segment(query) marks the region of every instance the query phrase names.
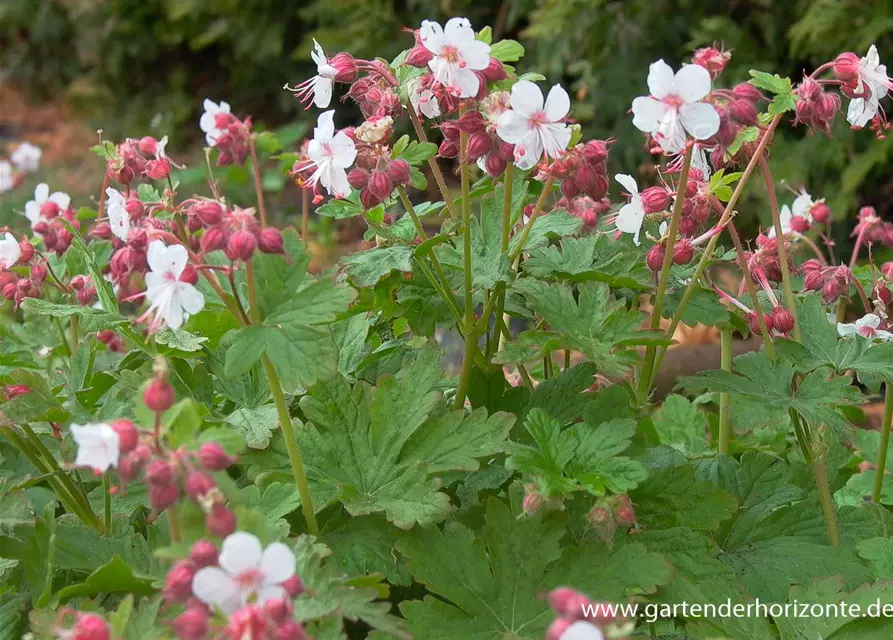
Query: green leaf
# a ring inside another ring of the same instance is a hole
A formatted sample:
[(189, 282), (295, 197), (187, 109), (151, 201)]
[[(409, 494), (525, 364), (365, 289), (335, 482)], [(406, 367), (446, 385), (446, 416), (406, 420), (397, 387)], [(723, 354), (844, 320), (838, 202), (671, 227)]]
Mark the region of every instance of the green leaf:
[[(760, 130), (757, 126), (748, 126), (742, 128), (737, 134), (735, 139), (725, 154), (729, 157), (735, 156), (745, 143), (755, 142), (759, 138)], [(722, 193), (728, 197), (719, 199), (726, 201), (731, 197), (731, 192), (726, 193)], [(728, 187), (718, 187), (717, 191), (723, 188), (728, 190)], [(720, 197), (719, 192), (716, 197)]]
[[(201, 412), (198, 404), (192, 398), (186, 398), (177, 402), (164, 416), (164, 430), (170, 446), (176, 448), (193, 442), (202, 424)], [(208, 409), (202, 408), (206, 414)]]
[(404, 559), (396, 554), (395, 547), (400, 531), (381, 517), (373, 516), (364, 517), (350, 517), (344, 525), (325, 533), (326, 541), (332, 548), (333, 554), (332, 561), (336, 563), (349, 575), (360, 575), (380, 572), (394, 586), (409, 586), (412, 580)]
[(537, 518), (516, 519), (506, 505), (494, 498), (487, 501), (485, 525), (480, 535), (456, 522), (447, 523), (442, 531), (434, 527), (413, 530), (397, 543), (397, 550), (408, 558), (410, 570), (417, 581), (438, 597), (428, 596), (422, 601), (406, 600), (399, 606), (415, 636), (435, 640), (455, 640), (471, 638), (513, 638), (521, 640), (542, 638), (551, 619), (547, 605), (539, 596), (547, 567), (560, 556), (559, 539), (565, 531), (557, 521), (542, 522)]
[(347, 257), (342, 261), (351, 280), (359, 287), (373, 286), (382, 278), (395, 270), (406, 272), (412, 272), (412, 247), (401, 245), (382, 247), (355, 253)]
[(629, 345), (650, 343), (654, 340), (664, 340), (663, 334), (641, 330), (642, 314), (638, 311), (627, 310), (624, 302), (612, 298), (608, 285), (601, 283), (583, 283), (579, 285), (579, 296), (575, 297), (572, 287), (561, 283), (548, 283), (529, 278), (524, 278), (513, 283), (512, 288), (523, 295), (530, 307), (545, 320), (552, 330), (559, 333), (566, 344), (561, 344), (560, 348), (570, 347), (581, 352), (597, 365), (602, 372), (611, 375), (621, 375), (638, 359), (638, 355)]
[(706, 420), (704, 415), (698, 411), (697, 406), (684, 397), (675, 394), (667, 397), (661, 407), (653, 416), (654, 425), (661, 443), (671, 447), (685, 454), (689, 457), (698, 457), (704, 455), (710, 450), (706, 439)]
[(877, 580), (893, 580), (893, 539), (885, 537), (876, 537), (860, 541), (856, 544), (856, 548), (860, 557), (868, 561), (872, 568), (873, 577)]
[(358, 204), (350, 200), (344, 199), (331, 199), (315, 210), (317, 214), (328, 218), (341, 219), (359, 216), (363, 214), (363, 208)]
[(303, 282), (310, 259), (310, 255), (293, 226), (283, 230), (283, 244), (285, 255), (257, 252), (252, 260), (256, 281), (261, 284), (257, 289), (257, 296), (261, 317), (265, 317), (276, 307), (292, 296)]
[(8, 383), (13, 384), (25, 385), (30, 389), (29, 393), (20, 395), (4, 403), (2, 411), (13, 424), (47, 421), (52, 422), (64, 422), (70, 419), (71, 415), (62, 405), (40, 373), (23, 369), (16, 369), (8, 374), (7, 379)]
[(301, 289), (274, 309), (265, 320), (266, 324), (277, 325), (305, 325), (329, 323), (335, 320), (338, 315), (346, 312), (356, 295), (356, 291), (348, 286), (338, 285), (330, 278), (322, 278)]
[(642, 292), (652, 286), (652, 275), (633, 252), (617, 251), (617, 245), (607, 235), (586, 235), (581, 237), (565, 237), (560, 242), (560, 246), (548, 245), (530, 250), (529, 257), (522, 263), (525, 272), (542, 279), (551, 277), (576, 281), (593, 281), (604, 282), (616, 288), (627, 288)]
[(21, 306), (24, 311), (34, 314), (66, 319), (73, 315), (78, 317), (81, 328), (85, 331), (97, 331), (115, 327), (127, 323), (126, 319), (116, 312), (107, 312), (100, 309), (80, 305), (58, 304), (39, 298), (29, 298), (23, 300)]
[(417, 141), (413, 141), (408, 144), (404, 150), (394, 157), (404, 159), (412, 166), (418, 166), (434, 156), (437, 152), (437, 145), (429, 142), (422, 143)]
[(792, 84), (790, 78), (781, 78), (778, 74), (772, 75), (768, 73), (755, 70), (750, 70), (751, 79), (750, 83), (760, 89), (776, 94), (792, 93)]
[(28, 604), (27, 599), (24, 595), (12, 592), (0, 594), (0, 640), (20, 640), (25, 629), (27, 621), (27, 616)]
[(850, 425), (847, 419), (837, 410), (837, 406), (856, 405), (865, 400), (846, 376), (828, 377), (828, 370), (817, 370), (807, 375), (796, 390), (791, 389), (795, 366), (781, 360), (772, 362), (764, 352), (736, 356), (733, 362), (734, 373), (723, 371), (709, 371), (684, 379), (680, 384), (688, 389), (706, 388), (711, 391), (732, 393), (737, 422), (755, 427), (775, 424), (786, 418), (790, 409), (794, 409), (812, 425), (823, 424), (838, 433), (844, 433)]
[[(714, 326), (728, 322), (730, 317), (728, 309), (720, 303), (719, 299), (715, 292), (701, 287), (695, 287), (681, 318), (681, 322), (691, 326), (699, 324), (707, 326)], [(673, 318), (684, 294), (684, 289), (678, 289), (665, 297), (662, 315), (665, 318)]]
[(194, 352), (202, 350), (204, 343), (208, 342), (209, 338), (191, 333), (184, 330), (173, 330), (165, 328), (154, 335), (155, 343), (168, 346), (170, 349), (185, 352)]
[[(845, 581), (836, 575), (804, 584), (791, 585), (788, 602), (801, 603), (798, 607), (791, 607), (789, 616), (772, 616), (780, 633), (780, 640), (798, 640), (810, 638), (833, 638), (837, 640), (854, 639), (879, 640), (889, 637), (893, 629), (893, 621), (880, 611), (893, 611), (893, 583), (867, 584), (847, 593)], [(829, 611), (826, 615), (800, 615), (802, 606), (807, 603), (818, 610)], [(858, 613), (851, 607), (859, 607)]]
[(340, 376), (315, 384), (300, 402), (309, 424), (297, 431), (311, 484), (317, 491), (336, 494), (351, 515), (364, 515), (383, 511), (388, 520), (405, 529), (417, 522), (425, 524), (440, 521), (452, 510), (449, 499), (428, 476), (433, 472), (477, 467), (474, 458), (489, 456), (500, 450), (499, 442), (510, 428), (511, 417), (498, 413), (486, 419), (481, 409), (462, 420), (457, 413), (432, 416), (440, 395), (435, 390), (441, 379), (438, 350), (430, 346), (422, 349), (394, 376), (387, 375), (379, 378), (374, 388), (362, 380), (352, 387)]
[(541, 408), (552, 417), (562, 424), (568, 424), (582, 415), (584, 408), (594, 395), (586, 392), (593, 384), (598, 369), (592, 362), (579, 364), (541, 382), (534, 390), (524, 408), (525, 413), (535, 408)]
[(502, 62), (514, 62), (520, 60), (523, 56), (525, 52), (524, 47), (519, 43), (513, 40), (502, 40), (491, 45), (490, 50), (490, 56)]
[(95, 571), (83, 582), (70, 585), (60, 590), (56, 595), (60, 601), (64, 602), (73, 597), (88, 597), (104, 593), (118, 593), (122, 592), (138, 595), (149, 595), (155, 592), (150, 578), (137, 576), (128, 564), (118, 555), (114, 555), (112, 559)]
[(144, 183), (138, 186), (137, 193), (139, 200), (145, 203), (153, 203), (160, 202), (162, 199), (160, 192), (153, 185)]
[[(563, 209), (555, 209), (548, 214), (538, 216), (533, 225), (524, 246), (527, 251), (548, 244), (549, 236), (553, 235), (559, 237), (575, 235), (583, 226), (583, 219), (572, 215)], [(520, 241), (521, 233), (519, 232), (512, 237), (510, 243), (510, 250), (515, 251)]]
[(265, 449), (270, 443), (272, 432), (279, 427), (278, 413), (275, 407), (272, 403), (255, 408), (240, 407), (225, 418), (226, 422), (231, 425), (242, 435), (247, 446), (256, 449)]
[[(873, 494), (873, 490), (877, 472), (872, 468), (850, 476), (844, 486), (835, 492), (834, 497), (836, 503), (841, 506), (856, 506), (868, 500)], [(893, 482), (884, 482), (879, 502), (885, 505), (893, 505)]]
[(709, 531), (716, 528), (720, 522), (730, 517), (736, 508), (735, 500), (724, 490), (708, 482), (696, 480), (694, 468), (689, 465), (651, 471), (646, 482), (629, 496), (637, 506), (637, 517), (646, 527), (657, 528), (686, 527), (693, 529)]
[(507, 282), (511, 276), (507, 255), (501, 248), (502, 222), (502, 187), (497, 187), (493, 194), (489, 194), (482, 199), (480, 217), (473, 217), (471, 221), (471, 238), (473, 287), (480, 289), (493, 289), (497, 282)]
[(265, 131), (254, 134), (254, 140), (257, 150), (267, 154), (275, 153), (283, 149), (283, 146), (276, 134), (270, 131)]

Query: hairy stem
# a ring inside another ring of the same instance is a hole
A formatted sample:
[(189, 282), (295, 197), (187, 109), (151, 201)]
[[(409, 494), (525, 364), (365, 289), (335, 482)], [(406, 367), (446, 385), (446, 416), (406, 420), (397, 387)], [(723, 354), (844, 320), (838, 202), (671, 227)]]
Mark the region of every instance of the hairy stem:
[(249, 149), (252, 160), (253, 166), (254, 181), (260, 219), (260, 224), (262, 228), (267, 227), (267, 218), (263, 192), (261, 172), (261, 168), (259, 163), (253, 135), (249, 139)]
[[(287, 450), (292, 472), (301, 500), (303, 514), (307, 523), (308, 531), (317, 538), (320, 534), (314, 511), (308, 481), (304, 468), (301, 452), (295, 434), (288, 407), (276, 369), (266, 352), (261, 358), (270, 391), (278, 414), (279, 424)], [(250, 310), (252, 321), (257, 324), (261, 321), (260, 310), (257, 300), (256, 285), (252, 261), (247, 261), (246, 265)]]
[(111, 518), (112, 514), (111, 507), (111, 490), (109, 473), (108, 471), (103, 474), (104, 520), (104, 528), (107, 535), (111, 532)]
[(816, 459), (812, 465), (813, 472), (820, 497), (823, 513), (825, 520), (830, 544), (835, 547), (839, 547), (840, 543), (838, 525), (836, 517), (836, 513), (824, 460)]
[[(718, 448), (720, 454), (728, 455), (731, 441), (731, 393), (727, 392), (720, 393), (719, 410), (719, 425)], [(731, 373), (732, 369), (732, 332), (730, 328), (726, 327), (721, 329), (721, 370)]]
[[(456, 217), (456, 213), (451, 192), (445, 181), (444, 177), (435, 156), (433, 156), (427, 160), (429, 167), (443, 197), (447, 208), (451, 217)], [(410, 119), (420, 142), (427, 143), (428, 139), (425, 133), (424, 128), (417, 114), (413, 108), (408, 109)]]
[(302, 191), (302, 212), (301, 235), (302, 241), (306, 244), (309, 238), (309, 217), (310, 191), (305, 188)]
[(529, 220), (523, 229), (519, 237), (518, 243), (514, 251), (511, 252), (509, 262), (514, 263), (522, 253), (531, 230), (537, 218), (541, 213), (552, 187), (554, 180), (554, 176), (550, 175), (543, 184), (543, 189)]
[(471, 237), (471, 213), (470, 180), (469, 169), (466, 160), (468, 140), (468, 134), (460, 133), (461, 186), (462, 200), (463, 240), (464, 302), (465, 345), (462, 368), (459, 384), (457, 388), (455, 404), (456, 408), (463, 408), (473, 366), (473, 352), (477, 347), (474, 329), (473, 284)]
[(770, 359), (775, 360), (776, 355), (775, 350), (775, 346), (765, 321), (765, 318), (759, 301), (756, 287), (752, 277), (744, 255), (744, 250), (733, 221), (729, 221), (727, 227), (735, 247), (740, 268), (749, 293), (761, 332), (761, 336), (766, 352)]
[[(677, 188), (675, 201), (667, 236), (667, 243), (664, 249), (664, 258), (652, 310), (651, 321), (651, 330), (659, 330), (663, 304), (670, 273), (673, 263), (674, 249), (682, 212), (691, 164), (693, 145), (689, 145), (686, 150)], [(651, 381), (655, 374), (655, 361), (657, 353), (657, 348), (649, 345), (646, 349), (645, 359), (639, 382), (638, 395), (640, 404), (644, 402), (650, 391)]]
[(792, 336), (798, 343), (801, 339), (799, 323), (797, 321), (797, 308), (792, 286), (787, 253), (781, 222), (776, 192), (768, 164), (762, 152), (759, 156), (760, 169), (766, 184), (776, 237), (778, 254), (782, 276), (782, 281), (787, 309), (795, 319)]
[(176, 503), (166, 510), (168, 518), (168, 523), (171, 542), (175, 544), (180, 543), (182, 539), (178, 513), (176, 507)]
[(79, 329), (78, 316), (73, 314), (70, 318), (70, 330), (71, 348), (72, 354), (75, 353), (78, 347), (79, 337)]
[[(513, 164), (509, 164), (504, 174), (504, 187), (503, 210), (501, 245), (502, 252), (507, 255), (508, 253), (511, 230), (513, 175)], [(498, 282), (495, 292), (497, 299), (493, 337), (487, 353), (488, 362), (493, 354), (499, 351), (502, 333), (500, 323), (504, 314), (505, 294), (506, 287), (505, 282)]]
[(856, 239), (850, 261), (849, 262), (849, 268), (852, 269), (857, 263), (860, 251), (868, 225), (862, 224), (858, 233)]
[(875, 479), (872, 496), (872, 501), (876, 503), (880, 502), (883, 488), (888, 446), (890, 441), (891, 427), (891, 423), (893, 423), (893, 384), (889, 380), (885, 382), (885, 399), (879, 452), (875, 470)]

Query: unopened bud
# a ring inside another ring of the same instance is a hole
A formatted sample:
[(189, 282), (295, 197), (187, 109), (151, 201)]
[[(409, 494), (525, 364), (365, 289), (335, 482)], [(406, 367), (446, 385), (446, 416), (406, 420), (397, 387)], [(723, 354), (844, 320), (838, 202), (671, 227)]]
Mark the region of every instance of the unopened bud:
[(470, 135), (468, 141), (466, 152), (468, 162), (473, 162), (482, 157), (490, 152), (493, 146), (493, 141), (489, 134), (482, 130)]
[(181, 602), (187, 600), (192, 594), (192, 581), (196, 572), (196, 566), (189, 560), (180, 560), (174, 564), (168, 572), (165, 579), (165, 586), (163, 592), (165, 599), (172, 602)]
[(234, 459), (226, 453), (222, 447), (217, 443), (212, 441), (202, 444), (199, 450), (198, 456), (200, 462), (204, 468), (210, 471), (223, 471), (233, 464)]
[(478, 111), (469, 111), (462, 116), (456, 121), (456, 125), (460, 131), (469, 135), (482, 131), (486, 128), (487, 122), (483, 115)]
[(676, 241), (674, 248), (673, 259), (673, 263), (677, 265), (684, 265), (690, 263), (694, 256), (694, 249), (691, 243), (691, 241), (686, 238), (682, 238)]
[(291, 598), (295, 598), (302, 594), (305, 590), (302, 580), (296, 573), (295, 575), (278, 585), (282, 587)]
[(225, 251), (226, 256), (233, 262), (240, 260), (248, 262), (251, 259), (258, 245), (257, 237), (249, 231), (244, 229), (240, 229), (231, 234), (227, 240)]
[(846, 52), (837, 56), (833, 64), (834, 73), (837, 79), (844, 83), (846, 83), (858, 80), (861, 72), (861, 59), (857, 54), (850, 52)]
[(70, 632), (70, 636), (72, 640), (109, 640), (110, 636), (110, 630), (105, 620), (100, 616), (96, 614), (90, 614), (78, 613), (78, 620)]
[(498, 177), (504, 173), (508, 165), (508, 161), (499, 154), (497, 153), (491, 153), (485, 158), (484, 166), (486, 173), (492, 177)]
[(646, 256), (646, 263), (649, 269), (655, 272), (659, 272), (662, 269), (665, 255), (665, 250), (662, 244), (658, 243), (651, 247)]
[(192, 208), (191, 211), (202, 223), (208, 226), (213, 226), (219, 224), (223, 219), (225, 211), (223, 206), (219, 202), (212, 200), (204, 200)]
[(167, 380), (162, 377), (157, 377), (152, 379), (144, 391), (143, 398), (146, 405), (151, 411), (158, 413), (164, 412), (172, 406), (175, 396), (174, 390)]
[(829, 304), (837, 300), (840, 296), (842, 292), (842, 288), (835, 278), (831, 278), (826, 282), (822, 288), (822, 296), (824, 301)]
[(420, 44), (418, 44), (410, 50), (406, 58), (406, 64), (413, 67), (422, 68), (427, 67), (429, 62), (433, 59), (433, 54), (427, 48)]
[(227, 240), (226, 232), (221, 227), (211, 227), (206, 229), (201, 237), (201, 249), (203, 253), (208, 253), (222, 249), (226, 246)]
[(791, 217), (790, 222), (790, 227), (792, 231), (799, 233), (804, 233), (809, 230), (810, 227), (808, 219), (802, 216), (795, 216), (797, 215)]
[(815, 270), (811, 271), (807, 271), (804, 276), (804, 289), (810, 291), (818, 291), (822, 289), (825, 283), (825, 278), (821, 271)]
[(209, 532), (218, 537), (225, 537), (231, 534), (236, 530), (237, 520), (234, 512), (225, 505), (221, 503), (215, 503), (206, 517), (206, 526)]
[(276, 623), (283, 623), (291, 614), (291, 605), (290, 601), (284, 598), (271, 598), (264, 602), (263, 609), (268, 618)]
[(411, 178), (411, 169), (409, 164), (406, 160), (400, 159), (392, 160), (388, 165), (388, 174), (392, 181), (395, 185), (404, 186), (410, 184)]
[(508, 75), (502, 62), (494, 57), (490, 57), (488, 65), (485, 69), (482, 70), (482, 75), (487, 82), (498, 82), (507, 78)]
[(780, 333), (787, 335), (793, 330), (795, 324), (795, 320), (792, 314), (786, 309), (782, 307), (776, 307), (772, 313), (774, 329)]
[(758, 113), (755, 103), (749, 100), (740, 99), (732, 101), (729, 107), (729, 113), (733, 119), (742, 124), (747, 125), (754, 125), (757, 123)]
[(646, 189), (641, 193), (642, 204), (646, 214), (654, 214), (666, 210), (669, 205), (671, 198), (670, 193), (663, 187), (654, 186)]
[(814, 204), (811, 210), (812, 217), (815, 222), (819, 224), (826, 224), (831, 219), (831, 211), (828, 205), (823, 200)]
[(210, 540), (202, 539), (194, 543), (190, 550), (189, 558), (194, 563), (197, 568), (201, 568), (217, 564), (219, 552), (216, 546)]
[(150, 160), (146, 163), (145, 172), (147, 177), (153, 180), (165, 180), (170, 176), (171, 168), (170, 161), (166, 158), (159, 158), (157, 159)]
[(458, 141), (450, 138), (447, 138), (442, 141), (438, 149), (438, 155), (447, 158), (454, 158), (459, 154), (460, 146)]
[(388, 173), (384, 171), (376, 170), (371, 173), (369, 182), (367, 188), (371, 196), (379, 203), (389, 198), (393, 189), (393, 183)]
[(160, 512), (174, 505), (179, 497), (179, 493), (175, 484), (150, 484), (148, 493), (150, 504), (153, 510)]
[(258, 247), (261, 252), (268, 254), (284, 254), (283, 238), (279, 229), (274, 227), (266, 227), (259, 232), (258, 239)]
[(127, 419), (121, 419), (114, 422), (110, 425), (114, 431), (119, 435), (119, 448), (122, 453), (126, 453), (134, 450), (139, 443), (139, 430), (133, 422)]
[(751, 102), (756, 103), (763, 99), (763, 96), (759, 90), (753, 85), (749, 83), (740, 83), (733, 88), (732, 92), (736, 98), (747, 100)]
[[(751, 312), (748, 317), (751, 332), (755, 335), (761, 335), (762, 333), (759, 321), (755, 312)], [(768, 332), (771, 332), (773, 328), (773, 319), (771, 315), (767, 314), (763, 314), (763, 318)]]
[(35, 249), (33, 245), (26, 240), (22, 240), (19, 244), (19, 248), (20, 254), (19, 261), (21, 264), (25, 264), (29, 262), (33, 257), (35, 253)]
[(209, 615), (203, 607), (189, 607), (173, 621), (173, 626), (175, 634), (178, 640), (205, 640), (208, 632), (208, 623)]
[(216, 487), (215, 481), (208, 475), (198, 471), (193, 470), (188, 473), (185, 486), (187, 495), (196, 500)]
[(34, 265), (31, 269), (29, 276), (30, 281), (34, 284), (38, 285), (44, 282), (48, 274), (46, 263), (42, 261)]

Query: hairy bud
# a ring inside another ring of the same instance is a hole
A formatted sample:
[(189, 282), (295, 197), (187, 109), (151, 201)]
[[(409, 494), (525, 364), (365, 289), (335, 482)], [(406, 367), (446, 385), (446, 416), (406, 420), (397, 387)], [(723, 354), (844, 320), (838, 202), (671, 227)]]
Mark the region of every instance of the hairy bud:
[(223, 471), (234, 463), (234, 459), (226, 453), (222, 447), (217, 443), (212, 441), (203, 444), (199, 449), (198, 457), (200, 462), (204, 468), (210, 471)]
[(223, 249), (227, 243), (227, 236), (225, 231), (219, 227), (211, 227), (206, 229), (201, 237), (201, 249), (203, 253), (209, 253), (214, 251)]
[(161, 377), (155, 377), (149, 384), (144, 391), (143, 398), (146, 405), (150, 410), (159, 413), (164, 412), (172, 406), (175, 395), (174, 390), (167, 380)]
[(188, 599), (192, 594), (192, 581), (196, 571), (195, 565), (189, 560), (180, 560), (173, 565), (166, 575), (163, 593), (166, 600), (174, 602), (182, 602)]
[(236, 530), (237, 522), (235, 513), (222, 503), (215, 503), (206, 517), (206, 526), (209, 532), (218, 537), (225, 537), (231, 534)]
[(284, 254), (283, 238), (280, 229), (273, 227), (266, 227), (260, 231), (258, 238), (258, 246), (261, 252), (268, 254)]
[(787, 335), (793, 330), (795, 324), (795, 320), (792, 314), (783, 307), (776, 307), (772, 313), (773, 323), (774, 329), (780, 333)]
[(224, 251), (227, 257), (232, 261), (236, 261), (241, 260), (246, 262), (251, 259), (258, 245), (258, 241), (254, 234), (249, 231), (244, 229), (240, 229), (231, 234), (227, 240), (226, 247)]
[(190, 551), (189, 558), (194, 563), (197, 568), (201, 568), (217, 564), (219, 555), (217, 547), (210, 541), (205, 539), (201, 539), (194, 543)]
[(828, 205), (823, 201), (815, 203), (811, 209), (811, 213), (814, 221), (819, 224), (826, 224), (831, 219), (831, 211)]
[(665, 253), (665, 249), (662, 244), (658, 243), (651, 247), (646, 256), (646, 262), (649, 269), (655, 272), (659, 272), (663, 265)]
[(119, 435), (119, 448), (122, 453), (126, 453), (135, 449), (139, 442), (139, 430), (133, 422), (127, 419), (121, 419), (114, 422), (110, 425), (114, 431)]

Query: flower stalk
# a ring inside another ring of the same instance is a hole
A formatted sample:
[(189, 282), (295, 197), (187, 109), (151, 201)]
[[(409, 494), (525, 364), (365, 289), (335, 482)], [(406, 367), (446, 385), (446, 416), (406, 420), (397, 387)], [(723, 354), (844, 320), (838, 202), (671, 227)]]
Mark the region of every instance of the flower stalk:
[(249, 140), (249, 150), (252, 161), (255, 188), (257, 196), (258, 210), (261, 228), (267, 227), (267, 217), (262, 185), (261, 168), (258, 159), (254, 137), (250, 135)]
[(463, 408), (473, 366), (474, 351), (477, 347), (474, 327), (472, 254), (471, 243), (471, 213), (470, 178), (467, 157), (468, 135), (463, 132), (460, 136), (461, 187), (462, 201), (463, 236), (464, 307), (465, 346), (462, 369), (456, 395), (455, 408)]
[[(720, 394), (719, 411), (719, 421), (718, 450), (721, 455), (728, 455), (731, 441), (731, 392), (723, 392)], [(721, 370), (731, 373), (732, 369), (732, 329), (727, 326), (722, 328), (720, 332), (721, 344)]]
[[(450, 216), (454, 218), (457, 216), (455, 209), (451, 192), (445, 181), (443, 174), (434, 156), (428, 159), (429, 167), (441, 193)], [(428, 139), (418, 115), (413, 108), (409, 108), (407, 111), (419, 141), (423, 143), (427, 143)]]
[(882, 495), (884, 481), (888, 447), (890, 442), (891, 426), (893, 422), (893, 384), (889, 380), (885, 382), (885, 398), (880, 442), (877, 461), (875, 467), (875, 478), (872, 496), (872, 502), (876, 503), (880, 503)]

